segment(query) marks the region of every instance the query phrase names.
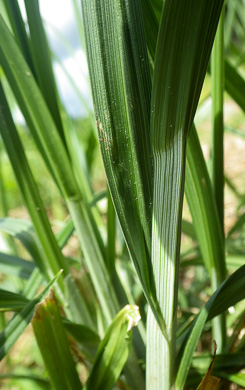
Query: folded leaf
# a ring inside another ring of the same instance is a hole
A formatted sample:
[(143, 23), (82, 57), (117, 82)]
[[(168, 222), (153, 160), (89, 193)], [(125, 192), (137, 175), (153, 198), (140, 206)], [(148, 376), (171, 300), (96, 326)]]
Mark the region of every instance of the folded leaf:
[(51, 291), (48, 297), (36, 306), (35, 313), (32, 320), (32, 325), (40, 351), (49, 374), (54, 389), (61, 390), (80, 390), (82, 386), (78, 376), (69, 345), (64, 326), (63, 325), (59, 311), (58, 305), (55, 299), (54, 293)]
[(140, 318), (138, 306), (128, 305), (118, 313), (107, 330), (104, 338), (101, 342), (98, 349), (93, 367), (86, 384), (84, 390), (99, 390), (104, 389), (108, 390), (112, 389), (120, 374), (127, 360), (130, 351), (132, 331), (132, 327), (136, 326)]

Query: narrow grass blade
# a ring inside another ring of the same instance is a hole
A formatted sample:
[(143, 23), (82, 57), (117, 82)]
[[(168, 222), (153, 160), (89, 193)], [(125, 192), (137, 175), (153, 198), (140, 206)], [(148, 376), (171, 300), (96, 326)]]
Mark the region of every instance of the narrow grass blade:
[(33, 62), (38, 84), (51, 114), (55, 123), (61, 138), (65, 144), (65, 138), (59, 108), (58, 96), (52, 66), (51, 58), (47, 40), (40, 15), (39, 6), (39, 0), (25, 0), (25, 7), (27, 15), (30, 38), (30, 45)]
[(32, 325), (37, 342), (50, 377), (54, 389), (61, 390), (80, 390), (82, 386), (78, 376), (73, 358), (70, 349), (64, 326), (63, 326), (57, 303), (51, 289), (49, 296), (43, 301), (36, 306), (35, 312), (32, 321)]
[[(2, 87), (0, 85), (0, 93), (1, 101), (0, 114), (1, 134), (10, 159), (15, 176), (25, 203), (31, 217), (41, 247), (44, 254), (43, 258), (41, 270), (47, 278), (47, 276), (52, 279), (57, 272), (62, 268), (66, 276), (68, 272), (68, 268), (65, 262), (62, 254), (58, 246), (51, 228), (34, 179), (26, 158), (25, 153), (20, 140), (11, 115)], [(63, 278), (60, 278), (59, 283), (60, 290), (59, 294), (62, 300), (62, 292), (64, 289)]]
[(242, 215), (241, 215), (235, 223), (230, 229), (227, 235), (227, 239), (231, 238), (231, 235), (241, 229), (245, 223), (245, 214), (244, 214)]
[(22, 311), (14, 316), (9, 322), (4, 330), (0, 334), (0, 361), (5, 356), (16, 341), (23, 332), (26, 327), (32, 318), (35, 306), (39, 302), (40, 302), (47, 293), (50, 287), (54, 285), (61, 273), (60, 271), (55, 277), (42, 291), (36, 298), (28, 303)]
[(154, 279), (157, 296), (167, 330), (167, 337), (162, 335), (151, 313), (148, 313), (147, 356), (147, 386), (152, 389), (170, 388), (173, 380), (173, 364), (175, 360), (175, 341), (180, 241), (186, 149), (187, 137), (193, 121), (201, 91), (223, 2), (219, 1), (212, 4), (202, 1), (198, 3), (191, 1), (165, 0), (159, 31), (155, 56), (151, 105), (151, 136), (154, 164), (153, 226), (152, 231), (152, 256)]
[(245, 298), (245, 292), (244, 288), (245, 278), (245, 266), (242, 266), (227, 279), (223, 283), (215, 292), (211, 297), (207, 303), (202, 309), (189, 330), (185, 336), (184, 351), (181, 352), (181, 360), (178, 368), (175, 385), (177, 390), (182, 390), (185, 384), (186, 379), (191, 363), (192, 357), (205, 324), (209, 320), (220, 314), (241, 300)]
[(33, 69), (33, 63), (32, 61), (30, 48), (29, 41), (26, 31), (24, 21), (23, 21), (18, 2), (17, 0), (7, 1), (9, 0), (3, 0), (9, 19), (11, 26), (12, 29), (18, 43), (31, 70), (35, 73)]
[[(226, 271), (224, 247), (224, 238), (220, 221), (211, 183), (196, 131), (193, 127), (189, 137), (187, 149), (186, 182), (185, 191), (192, 218), (202, 257), (210, 276), (213, 291), (216, 290), (226, 277)], [(225, 326), (225, 318), (220, 317), (215, 319), (214, 325), (215, 339), (218, 345), (219, 351), (221, 351), (225, 342), (226, 335)]]
[(86, 384), (83, 390), (97, 390), (104, 389), (111, 390), (118, 378), (128, 358), (130, 349), (132, 332), (132, 327), (136, 326), (140, 318), (138, 306), (128, 305), (119, 312), (106, 332), (104, 339), (101, 342), (98, 349), (93, 367)]
[(25, 260), (16, 256), (9, 255), (4, 253), (0, 253), (0, 272), (7, 275), (14, 275), (24, 279), (28, 279), (33, 271), (35, 267), (34, 263), (30, 261)]
[(226, 59), (225, 66), (225, 88), (226, 90), (229, 94), (236, 102), (242, 109), (244, 112), (245, 110), (245, 97), (243, 92), (245, 87), (245, 83), (244, 79), (235, 67), (227, 60)]
[(154, 62), (156, 44), (158, 32), (159, 24), (153, 8), (152, 3), (150, 0), (141, 0), (142, 13), (144, 21), (145, 28), (146, 40), (148, 51), (149, 57), (150, 55), (151, 62), (152, 68), (154, 64)]
[(211, 75), (212, 85), (211, 89), (212, 101), (212, 135), (213, 139), (212, 146), (212, 178), (215, 200), (223, 236), (224, 236), (224, 149), (224, 107), (223, 109), (224, 101), (224, 10), (221, 14), (211, 57)]
[(221, 228), (214, 198), (210, 179), (197, 134), (195, 129), (193, 126), (188, 140), (187, 151), (186, 178), (185, 192), (193, 220), (193, 224), (200, 248), (203, 259), (212, 281), (214, 291), (220, 285), (226, 276), (226, 272), (223, 261), (224, 257), (224, 248)]
[(116, 216), (114, 207), (110, 193), (109, 189), (108, 188), (107, 195), (107, 200), (108, 204), (107, 209), (107, 257), (106, 255), (107, 262), (107, 266), (109, 274), (112, 276), (115, 270), (116, 248)]
[(0, 289), (0, 311), (12, 311), (16, 312), (22, 310), (28, 303), (28, 299), (27, 299), (23, 296), (19, 294), (4, 290)]
[[(235, 370), (239, 371), (244, 367), (245, 363), (245, 354), (244, 352), (242, 353), (220, 354), (216, 355), (214, 367), (214, 372), (213, 370), (214, 375), (217, 375), (217, 372), (222, 371)], [(202, 374), (206, 372), (210, 364), (210, 356), (200, 355), (199, 356), (195, 356), (192, 361), (192, 373), (195, 369), (198, 373)]]

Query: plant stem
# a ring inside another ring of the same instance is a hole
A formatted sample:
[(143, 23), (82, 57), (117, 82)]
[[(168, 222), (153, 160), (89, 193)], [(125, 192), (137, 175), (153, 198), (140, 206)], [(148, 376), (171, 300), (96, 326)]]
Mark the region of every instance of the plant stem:
[[(212, 128), (213, 132), (212, 159), (212, 177), (214, 193), (223, 239), (223, 246), (224, 244), (224, 149), (224, 119), (223, 115), (224, 93), (224, 11), (223, 9), (220, 19), (213, 48), (211, 59), (212, 89)], [(226, 331), (225, 317), (223, 315), (214, 319), (213, 324), (213, 338), (216, 340), (218, 348), (218, 352), (222, 351), (225, 343)], [(214, 292), (223, 281), (223, 278), (220, 278), (220, 272), (217, 272), (217, 269), (213, 269), (211, 280), (213, 290)], [(225, 270), (225, 258), (219, 260), (222, 261)]]
[(155, 174), (154, 181), (153, 211), (152, 244), (152, 256), (154, 280), (156, 288), (156, 294), (159, 300), (159, 304), (166, 326), (166, 336), (164, 336), (155, 319), (151, 311), (148, 312), (147, 333), (147, 389), (161, 390), (164, 389), (170, 389), (173, 379), (173, 368), (175, 357), (176, 319), (179, 265), (180, 237), (180, 229), (182, 212), (183, 196), (185, 149), (183, 135), (180, 131), (175, 137), (172, 145), (164, 151), (158, 153), (154, 153), (154, 170)]

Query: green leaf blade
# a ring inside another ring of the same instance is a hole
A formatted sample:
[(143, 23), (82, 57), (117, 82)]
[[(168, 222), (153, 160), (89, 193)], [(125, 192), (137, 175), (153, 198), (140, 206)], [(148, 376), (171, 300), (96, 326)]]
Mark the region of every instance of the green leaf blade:
[(113, 4), (107, 0), (102, 2), (82, 0), (87, 53), (94, 104), (101, 149), (109, 186), (113, 201), (129, 250), (145, 292), (150, 302), (154, 307), (154, 289), (151, 283), (150, 248), (151, 232), (152, 183), (152, 167), (149, 126), (150, 102), (150, 74), (139, 1), (117, 1)]

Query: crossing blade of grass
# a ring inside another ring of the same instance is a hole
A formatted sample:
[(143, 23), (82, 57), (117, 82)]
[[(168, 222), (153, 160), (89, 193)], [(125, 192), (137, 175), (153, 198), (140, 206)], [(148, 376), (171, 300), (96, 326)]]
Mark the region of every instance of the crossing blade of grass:
[(193, 354), (195, 350), (203, 329), (205, 323), (226, 310), (232, 305), (245, 298), (244, 281), (245, 283), (245, 266), (242, 266), (227, 279), (222, 284), (215, 292), (201, 311), (193, 323), (190, 330), (187, 333), (185, 337), (184, 352), (181, 352), (181, 360), (179, 365), (177, 368), (178, 370), (176, 378), (175, 388), (178, 390), (183, 390), (191, 363)]
[(0, 361), (5, 356), (13, 345), (17, 340), (31, 320), (33, 315), (34, 309), (36, 304), (42, 300), (47, 293), (51, 286), (53, 286), (61, 274), (61, 270), (48, 285), (47, 284), (40, 294), (36, 298), (32, 300), (25, 306), (23, 310), (22, 310), (11, 319), (4, 330), (0, 334)]
[(134, 263), (147, 298), (161, 325), (161, 319), (157, 310), (150, 262), (151, 222), (152, 198), (152, 167), (150, 143), (149, 118), (150, 114), (150, 73), (139, 1), (117, 1), (113, 3), (108, 0), (102, 2), (83, 0), (82, 3), (87, 55), (95, 113), (101, 150), (109, 186), (113, 201), (131, 257)]
[(231, 238), (231, 235), (238, 230), (240, 230), (243, 226), (245, 223), (245, 214), (242, 214), (238, 219), (233, 225), (230, 229), (227, 236), (227, 239)]
[(78, 376), (73, 358), (70, 349), (66, 333), (60, 315), (58, 305), (55, 299), (54, 293), (51, 290), (48, 297), (36, 306), (34, 315), (32, 321), (32, 325), (37, 342), (50, 377), (54, 389), (61, 390), (80, 390), (82, 386)]
[(23, 309), (28, 303), (28, 299), (27, 299), (23, 296), (19, 294), (4, 290), (0, 289), (0, 311), (12, 311), (17, 312)]
[[(215, 376), (218, 371), (226, 371), (230, 369), (236, 370), (237, 371), (243, 368), (245, 364), (245, 354), (243, 351), (243, 353), (221, 354), (217, 354), (215, 358), (215, 362), (213, 372)], [(192, 361), (192, 368), (194, 369), (192, 372), (195, 370), (201, 374), (205, 374), (210, 364), (211, 359), (210, 355), (202, 356), (203, 355), (199, 356), (195, 356)]]
[(65, 246), (67, 242), (74, 232), (74, 225), (72, 219), (70, 218), (69, 220), (65, 222), (65, 224), (58, 234), (56, 236), (57, 241), (60, 248), (63, 249)]
[(28, 280), (24, 289), (23, 294), (26, 298), (31, 299), (33, 299), (35, 296), (37, 292), (43, 284), (44, 282), (44, 278), (43, 276), (38, 269), (39, 268), (35, 268), (32, 273)]
[(85, 256), (86, 264), (88, 268), (101, 306), (104, 314), (105, 323), (109, 323), (117, 311), (117, 302), (115, 294), (109, 280), (109, 276), (105, 264), (105, 254), (101, 249), (101, 239), (89, 207), (83, 197), (80, 191), (77, 183), (67, 154), (48, 109), (27, 65), (19, 49), (1, 17), (0, 18), (0, 48), (1, 64), (18, 101), (20, 107), (40, 151), (46, 155), (45, 160), (51, 168), (51, 171), (61, 190), (71, 215)]
[[(86, 202), (90, 203), (94, 196), (89, 176), (89, 170), (88, 166), (86, 153), (84, 149), (84, 145), (80, 142), (76, 131), (72, 123), (67, 114), (64, 111), (62, 115), (63, 121), (63, 125), (65, 133), (65, 137), (68, 151), (71, 157), (71, 162), (79, 188), (82, 193), (84, 199), (86, 199)], [(106, 230), (100, 213), (97, 206), (91, 210), (96, 224), (99, 230)], [(93, 117), (93, 123), (91, 123), (91, 133), (96, 131), (95, 128), (95, 122)], [(101, 250), (104, 251), (103, 245), (101, 245)], [(90, 110), (90, 116), (92, 115)]]
[(42, 256), (39, 248), (37, 242), (37, 238), (34, 231), (32, 223), (28, 220), (23, 220), (15, 218), (8, 217), (0, 219), (0, 230), (8, 234), (12, 237), (18, 239), (29, 253), (37, 266), (44, 275), (46, 270), (44, 268)]
[(152, 97), (151, 135), (154, 160), (153, 228), (152, 233), (152, 257), (154, 277), (159, 302), (167, 328), (167, 338), (163, 337), (151, 313), (148, 314), (147, 355), (147, 386), (152, 389), (170, 388), (173, 380), (173, 367), (175, 351), (176, 318), (180, 241), (184, 180), (186, 146), (188, 133), (193, 121), (209, 59), (214, 38), (223, 2), (219, 1), (212, 5), (203, 0), (197, 5), (195, 1), (171, 1), (165, 0), (156, 49), (153, 78)]

